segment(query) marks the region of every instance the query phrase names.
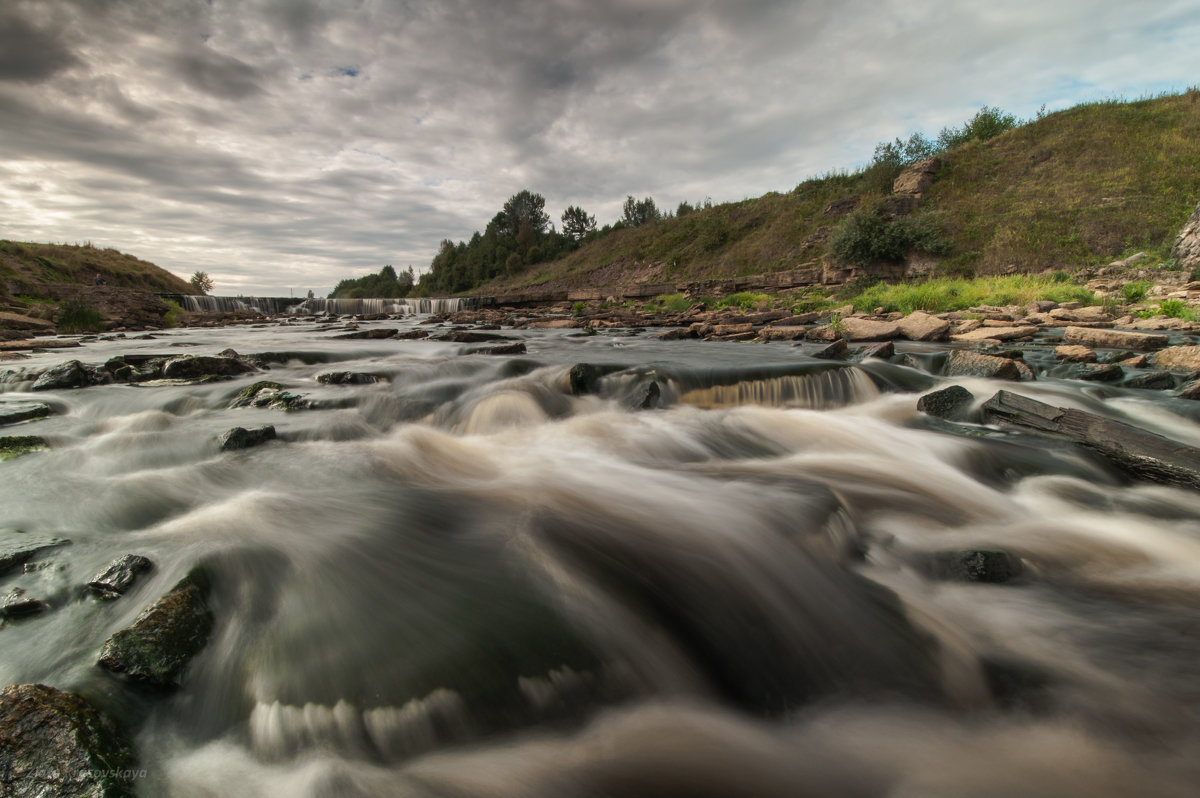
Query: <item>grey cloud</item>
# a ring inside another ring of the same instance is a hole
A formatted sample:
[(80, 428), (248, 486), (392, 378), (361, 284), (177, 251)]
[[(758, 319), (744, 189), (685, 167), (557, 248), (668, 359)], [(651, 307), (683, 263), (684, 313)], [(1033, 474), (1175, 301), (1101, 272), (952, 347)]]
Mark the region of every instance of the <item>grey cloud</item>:
[(258, 70), (238, 59), (204, 48), (174, 56), (171, 60), (174, 73), (193, 88), (220, 99), (241, 100), (260, 93), (262, 89), (259, 83), (260, 76)]
[(39, 83), (66, 69), (81, 63), (58, 37), (35, 27), (25, 20), (16, 16), (0, 16), (0, 81), (9, 81), (29, 83)]

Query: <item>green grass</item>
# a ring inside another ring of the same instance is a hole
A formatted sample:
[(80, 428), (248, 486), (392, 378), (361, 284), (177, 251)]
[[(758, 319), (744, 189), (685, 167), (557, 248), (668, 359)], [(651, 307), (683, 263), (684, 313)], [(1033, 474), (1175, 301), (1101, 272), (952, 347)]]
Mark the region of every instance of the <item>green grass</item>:
[(906, 314), (918, 310), (932, 313), (961, 310), (980, 305), (1004, 306), (1011, 305), (1024, 305), (1037, 298), (1060, 302), (1075, 301), (1093, 305), (1097, 300), (1094, 294), (1082, 285), (1050, 276), (1028, 275), (1005, 276), (968, 279), (936, 278), (924, 281), (893, 284), (880, 283), (839, 295), (839, 300), (853, 305), (857, 311), (869, 312), (881, 306), (885, 312), (899, 311)]
[(148, 262), (110, 248), (102, 249), (89, 244), (77, 245), (21, 242), (0, 240), (0, 273), (17, 283), (28, 284), (70, 283), (93, 284), (96, 273), (100, 273), (107, 285), (168, 293), (188, 294), (193, 292), (187, 281)]

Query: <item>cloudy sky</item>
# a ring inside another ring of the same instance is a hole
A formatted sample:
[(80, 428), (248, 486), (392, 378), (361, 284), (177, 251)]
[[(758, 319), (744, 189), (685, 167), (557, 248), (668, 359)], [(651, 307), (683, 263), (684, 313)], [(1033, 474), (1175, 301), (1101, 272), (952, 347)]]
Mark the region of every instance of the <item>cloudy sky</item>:
[(427, 267), (441, 238), (466, 239), (523, 187), (542, 194), (555, 221), (568, 204), (580, 204), (603, 223), (617, 220), (625, 195), (653, 196), (661, 208), (710, 197), (717, 203), (791, 189), (807, 176), (864, 163), (878, 141), (963, 122), (985, 103), (1025, 117), (1090, 100), (1184, 89), (1200, 83), (1200, 19), (1195, 2), (1102, 0), (321, 0), (0, 0), (0, 238), (93, 244), (125, 250), (183, 276), (202, 269), (214, 278), (218, 295), (326, 294), (339, 279), (376, 271), (384, 265)]

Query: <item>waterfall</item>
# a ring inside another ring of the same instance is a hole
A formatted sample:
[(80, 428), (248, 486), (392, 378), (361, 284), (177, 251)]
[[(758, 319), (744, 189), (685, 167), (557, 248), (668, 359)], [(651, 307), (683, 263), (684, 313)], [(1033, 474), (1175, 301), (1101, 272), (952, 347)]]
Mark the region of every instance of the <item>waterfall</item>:
[(265, 297), (227, 297), (192, 295), (169, 296), (179, 302), (188, 312), (229, 313), (239, 311), (257, 312), (266, 315), (273, 315), (285, 313), (301, 300), (293, 298)]
[(473, 308), (477, 305), (477, 299), (468, 297), (446, 298), (309, 298), (289, 308), (287, 312), (294, 314), (313, 314), (330, 313), (338, 315), (370, 315), (377, 314), (422, 315), (450, 313)]

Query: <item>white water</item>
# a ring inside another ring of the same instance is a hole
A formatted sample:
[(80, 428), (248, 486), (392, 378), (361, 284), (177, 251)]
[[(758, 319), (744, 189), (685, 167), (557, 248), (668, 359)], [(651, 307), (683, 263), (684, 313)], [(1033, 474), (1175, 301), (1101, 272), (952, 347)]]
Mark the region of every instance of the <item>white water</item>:
[[(73, 539), (44, 569), (0, 576), (0, 590), (19, 585), (51, 602), (52, 612), (0, 628), (0, 684), (34, 681), (80, 690), (111, 711), (140, 719), (136, 741), (148, 776), (134, 785), (143, 796), (543, 796), (652, 795), (1105, 796), (1194, 794), (1198, 773), (1200, 552), (1200, 498), (1188, 491), (1128, 481), (1088, 454), (1052, 442), (998, 433), (978, 440), (925, 430), (915, 409), (918, 394), (892, 392), (880, 366), (844, 367), (810, 361), (790, 347), (521, 332), (530, 353), (517, 360), (462, 354), (468, 347), (433, 341), (339, 341), (312, 326), (174, 332), (160, 340), (98, 342), (71, 354), (91, 363), (125, 352), (291, 352), (286, 364), (229, 382), (149, 387), (115, 385), (31, 396), (12, 380), (0, 400), (39, 398), (63, 411), (45, 421), (0, 428), (0, 435), (43, 434), (53, 450), (0, 463), (0, 527)], [(173, 696), (133, 699), (138, 694), (92, 666), (101, 643), (201, 561), (213, 571), (216, 632)], [(1146, 407), (1147, 426), (1192, 442), (1200, 433), (1184, 405), (1133, 391), (1106, 398), (1077, 382), (1021, 384), (1021, 393), (1129, 419)], [(931, 552), (1002, 548), (1023, 560), (1027, 576), (1006, 585), (934, 580), (923, 566)], [(121, 553), (146, 554), (157, 566), (130, 594), (109, 604), (80, 597), (75, 588)], [(319, 404), (299, 413), (227, 407), (242, 386), (270, 378)], [(214, 439), (228, 427), (274, 423), (281, 440), (244, 452), (220, 453)], [(612, 367), (594, 395), (570, 396), (565, 372), (579, 361)], [(382, 377), (375, 384), (323, 386), (314, 377), (328, 370), (363, 370)], [(659, 407), (637, 410), (648, 380), (661, 385)], [(67, 359), (60, 351), (21, 364), (31, 368)], [(963, 383), (983, 399), (996, 385), (971, 379)]]

